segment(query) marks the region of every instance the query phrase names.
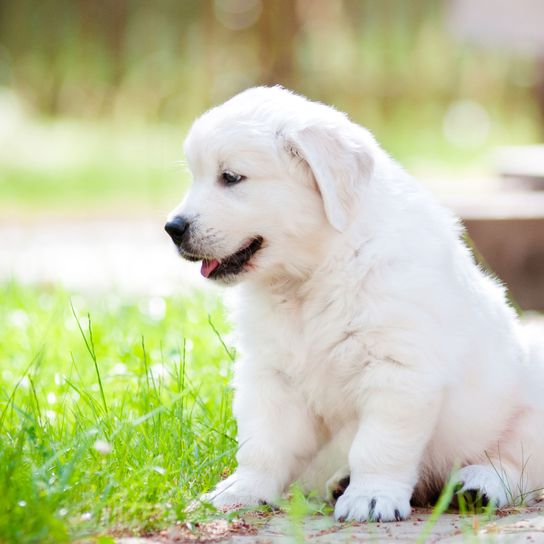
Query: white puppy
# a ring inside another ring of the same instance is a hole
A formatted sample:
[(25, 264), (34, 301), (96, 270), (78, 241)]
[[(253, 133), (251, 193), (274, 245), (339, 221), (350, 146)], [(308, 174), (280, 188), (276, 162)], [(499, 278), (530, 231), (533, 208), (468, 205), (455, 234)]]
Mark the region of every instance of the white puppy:
[(238, 284), (236, 312), (239, 358), (236, 364), (234, 409), (239, 432), (238, 469), (204, 498), (217, 506), (274, 503), (294, 480), (303, 481), (306, 488), (334, 494), (334, 483), (349, 476), (349, 485), (335, 504), (336, 519), (389, 521), (409, 517), (411, 499), (424, 501), (441, 489), (454, 468), (465, 489), (477, 490), (499, 506), (533, 498), (544, 485), (544, 354), (537, 344), (528, 342), (500, 284), (479, 269), (461, 238), (463, 232), (456, 218), (439, 204), (380, 148), (370, 133), (339, 112), (278, 87), (247, 90), (201, 116), (192, 127), (185, 143), (186, 157), (195, 181), (185, 200), (172, 213), (166, 228), (185, 259), (202, 261), (202, 275), (225, 284)]

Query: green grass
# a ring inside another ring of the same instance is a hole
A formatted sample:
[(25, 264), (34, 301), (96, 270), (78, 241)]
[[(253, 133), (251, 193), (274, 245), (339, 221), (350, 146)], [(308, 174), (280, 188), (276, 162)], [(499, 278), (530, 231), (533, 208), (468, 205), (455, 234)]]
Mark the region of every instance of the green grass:
[(223, 310), (216, 300), (204, 297), (123, 299), (114, 295), (74, 297), (63, 291), (25, 288), (12, 284), (0, 288), (0, 477), (0, 542), (61, 542), (85, 537), (124, 532), (147, 533), (186, 519), (185, 509), (202, 491), (211, 487), (225, 471), (232, 470), (235, 450), (235, 429), (230, 410), (231, 393), (228, 385), (233, 355), (223, 344), (222, 335), (228, 330), (223, 318)]
[(184, 193), (189, 181), (188, 173), (182, 162), (182, 146), (185, 128), (160, 125), (122, 124), (61, 120), (46, 122), (24, 119), (16, 125), (10, 138), (3, 140), (0, 152), (0, 212), (16, 217), (22, 213), (69, 214), (79, 216), (87, 214), (134, 215), (145, 211), (162, 213), (171, 209)]

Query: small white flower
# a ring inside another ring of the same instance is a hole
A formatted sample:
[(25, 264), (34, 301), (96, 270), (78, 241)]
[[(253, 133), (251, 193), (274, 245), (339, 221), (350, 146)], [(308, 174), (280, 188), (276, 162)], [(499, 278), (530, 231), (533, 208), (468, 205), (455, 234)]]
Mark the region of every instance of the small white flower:
[(127, 373), (127, 368), (125, 364), (121, 363), (116, 363), (118, 364), (115, 364), (111, 371), (112, 376), (113, 375), (120, 376), (128, 374)]
[(152, 365), (150, 368), (150, 372), (152, 376), (155, 380), (159, 380), (159, 379), (168, 377), (169, 373), (167, 368), (164, 364), (160, 363), (159, 363)]
[(104, 455), (111, 453), (112, 449), (112, 445), (106, 441), (104, 440), (99, 439), (94, 442), (93, 448), (98, 452)]
[(92, 513), (90, 512), (86, 512), (81, 515), (81, 520), (84, 521), (89, 521), (92, 517)]
[(30, 320), (26, 312), (20, 310), (16, 310), (9, 313), (8, 318), (10, 323), (17, 328), (22, 329), (26, 327), (29, 324)]
[(166, 311), (166, 304), (165, 300), (161, 297), (152, 297), (145, 300), (140, 301), (139, 307), (140, 311), (145, 315), (156, 321), (160, 321), (164, 318)]
[(17, 503), (18, 505), (19, 506), (23, 508), (24, 507), (27, 505), (27, 502), (23, 500), (22, 500)]
[(166, 311), (166, 304), (165, 300), (161, 297), (153, 297), (149, 299), (148, 304), (147, 312), (150, 317), (154, 320), (159, 321), (163, 319), (165, 315)]

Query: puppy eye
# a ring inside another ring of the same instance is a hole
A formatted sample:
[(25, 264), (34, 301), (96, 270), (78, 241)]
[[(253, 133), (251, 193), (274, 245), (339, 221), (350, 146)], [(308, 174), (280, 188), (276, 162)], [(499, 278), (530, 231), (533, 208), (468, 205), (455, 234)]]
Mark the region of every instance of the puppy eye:
[(233, 185), (247, 178), (239, 174), (237, 174), (231, 171), (225, 171), (221, 174), (221, 178), (225, 185)]

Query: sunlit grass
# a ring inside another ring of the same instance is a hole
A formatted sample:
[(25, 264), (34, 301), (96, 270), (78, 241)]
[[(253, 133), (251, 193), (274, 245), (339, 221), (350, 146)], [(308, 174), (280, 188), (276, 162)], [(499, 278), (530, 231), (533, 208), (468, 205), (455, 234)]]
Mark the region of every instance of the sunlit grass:
[(0, 542), (59, 542), (82, 536), (132, 530), (141, 534), (186, 519), (186, 506), (233, 466), (235, 429), (230, 410), (230, 390), (228, 386), (232, 360), (218, 335), (226, 332), (222, 308), (215, 300), (203, 298), (181, 299), (144, 298), (129, 301), (113, 296), (80, 298), (58, 290), (22, 289), (12, 284), (0, 290), (0, 487)]
[(13, 215), (23, 212), (60, 213), (80, 216), (92, 213), (124, 215), (143, 211), (168, 210), (182, 195), (190, 178), (182, 162), (182, 146), (185, 127), (97, 123), (78, 121), (58, 121), (40, 122), (23, 118), (8, 135), (0, 135), (0, 211)]

